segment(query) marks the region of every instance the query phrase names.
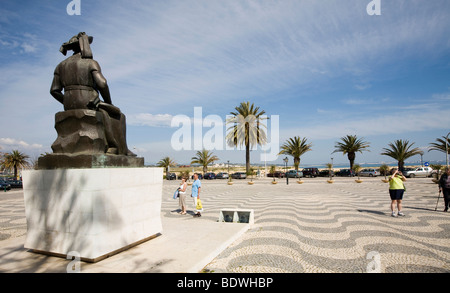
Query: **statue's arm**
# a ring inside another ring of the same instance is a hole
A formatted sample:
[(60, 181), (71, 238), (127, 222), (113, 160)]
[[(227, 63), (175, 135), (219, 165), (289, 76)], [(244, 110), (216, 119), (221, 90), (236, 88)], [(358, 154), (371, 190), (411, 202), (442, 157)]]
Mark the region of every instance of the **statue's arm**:
[(106, 78), (102, 75), (101, 69), (99, 65), (96, 61), (93, 61), (92, 64), (91, 72), (96, 85), (96, 87), (99, 91), (105, 103), (112, 104), (110, 93)]
[(63, 104), (64, 96), (62, 92), (63, 87), (60, 80), (59, 69), (58, 71), (59, 66), (55, 69), (54, 76), (51, 87), (50, 92), (53, 97), (62, 104)]

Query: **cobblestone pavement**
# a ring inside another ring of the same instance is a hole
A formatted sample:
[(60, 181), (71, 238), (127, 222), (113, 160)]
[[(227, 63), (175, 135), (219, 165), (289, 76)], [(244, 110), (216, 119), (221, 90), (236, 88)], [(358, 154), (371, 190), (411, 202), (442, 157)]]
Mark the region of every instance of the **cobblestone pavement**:
[[(203, 220), (217, 221), (221, 208), (236, 208), (253, 209), (255, 214), (255, 224), (242, 236), (206, 266), (204, 271), (209, 272), (263, 273), (276, 272), (352, 272), (361, 273), (369, 271), (392, 272), (450, 272), (450, 213), (443, 213), (443, 199), (439, 201), (438, 211), (435, 211), (438, 187), (428, 178), (417, 178), (408, 180), (402, 208), (406, 216), (394, 218), (390, 216), (390, 201), (386, 184), (379, 178), (364, 178), (362, 183), (358, 184), (352, 178), (336, 178), (334, 184), (328, 184), (324, 178), (303, 179), (304, 184), (297, 184), (293, 178), (288, 186), (283, 179), (273, 186), (268, 179), (255, 180), (255, 185), (248, 185), (246, 180), (234, 180), (234, 185), (228, 186), (224, 180), (202, 181), (203, 186), (201, 196), (204, 205)], [(0, 241), (14, 237), (26, 235), (26, 225), (23, 195), (19, 190), (0, 194)], [(173, 212), (178, 208), (177, 203), (171, 197), (179, 181), (165, 181), (163, 188), (162, 217), (184, 217)], [(192, 203), (188, 202), (188, 210), (192, 208)]]
[[(391, 272), (450, 272), (450, 213), (443, 213), (443, 201), (441, 197), (438, 211), (435, 211), (438, 187), (428, 178), (417, 178), (408, 180), (403, 205), (404, 217), (391, 218), (388, 185), (379, 178), (364, 178), (362, 183), (356, 183), (352, 178), (336, 178), (334, 184), (328, 184), (324, 178), (303, 179), (304, 184), (298, 184), (292, 178), (287, 186), (284, 179), (275, 185), (270, 184), (270, 180), (257, 181), (253, 186), (236, 179), (232, 187), (222, 183), (203, 181), (203, 200), (205, 209), (204, 216), (217, 221), (220, 208), (247, 208), (254, 209), (255, 217), (255, 225), (245, 234), (211, 262), (204, 270), (208, 272), (258, 273), (287, 272), (352, 272), (361, 273), (370, 271)], [(163, 209), (167, 209), (170, 201), (163, 203)]]

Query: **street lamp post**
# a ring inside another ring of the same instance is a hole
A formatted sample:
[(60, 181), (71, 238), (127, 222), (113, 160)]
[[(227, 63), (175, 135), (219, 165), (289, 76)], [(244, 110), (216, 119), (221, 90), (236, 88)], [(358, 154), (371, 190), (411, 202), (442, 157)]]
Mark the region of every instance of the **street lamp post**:
[(286, 175), (286, 182), (288, 186), (289, 182), (289, 181), (287, 169), (288, 158), (286, 156), (285, 159), (282, 160), (285, 162), (286, 170), (285, 177)]

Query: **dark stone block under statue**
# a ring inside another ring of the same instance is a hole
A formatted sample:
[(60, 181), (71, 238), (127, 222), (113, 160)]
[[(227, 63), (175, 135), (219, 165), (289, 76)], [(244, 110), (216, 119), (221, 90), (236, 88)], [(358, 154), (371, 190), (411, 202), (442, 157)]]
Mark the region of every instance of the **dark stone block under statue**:
[[(55, 126), (58, 136), (52, 147), (53, 153), (39, 158), (38, 163), (38, 169), (79, 168), (126, 167), (144, 167), (144, 158), (138, 158), (128, 148), (126, 140), (126, 118), (119, 108), (113, 105), (107, 82), (101, 71), (99, 64), (94, 60), (90, 46), (94, 38), (83, 33), (79, 33), (61, 46), (60, 52), (66, 55), (67, 51), (71, 50), (75, 53), (63, 61), (56, 67), (50, 91), (51, 95), (64, 106), (65, 111), (55, 114)], [(100, 95), (104, 99), (100, 101)]]

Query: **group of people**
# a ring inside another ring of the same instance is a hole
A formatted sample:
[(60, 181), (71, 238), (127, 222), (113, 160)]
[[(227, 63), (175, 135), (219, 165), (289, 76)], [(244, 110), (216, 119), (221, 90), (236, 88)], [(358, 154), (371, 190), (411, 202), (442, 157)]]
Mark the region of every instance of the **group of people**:
[[(194, 181), (192, 185), (192, 191), (191, 196), (193, 200), (194, 208), (196, 211), (194, 217), (201, 217), (201, 213), (202, 209), (198, 209), (198, 200), (200, 200), (201, 182), (198, 177), (198, 173), (194, 173), (193, 177)], [(187, 185), (186, 181), (187, 177), (182, 177), (180, 187), (178, 187), (178, 192), (179, 204), (182, 210), (178, 213), (182, 215), (187, 215), (186, 203)]]
[[(389, 179), (389, 192), (391, 199), (391, 216), (396, 217), (405, 215), (402, 211), (402, 203), (404, 191), (406, 190), (404, 183), (406, 179), (402, 172), (395, 167), (391, 172), (392, 175)], [(439, 198), (441, 191), (443, 194), (445, 207), (443, 212), (447, 212), (450, 204), (450, 168), (446, 167), (445, 171), (439, 180)], [(394, 211), (397, 206), (397, 213)]]
[[(406, 179), (402, 172), (399, 169), (395, 168), (391, 170), (391, 175), (389, 179), (389, 192), (391, 200), (391, 217), (405, 216), (402, 210), (402, 202), (404, 193), (406, 189), (404, 183)], [(445, 207), (443, 212), (447, 212), (450, 205), (450, 168), (447, 167), (444, 172), (439, 181), (439, 195), (442, 191), (443, 194)], [(193, 200), (194, 208), (196, 211), (194, 217), (201, 217), (201, 213), (202, 209), (197, 209), (197, 204), (200, 197), (201, 183), (196, 172), (193, 176), (194, 181), (192, 185), (192, 191), (191, 196)], [(187, 185), (186, 180), (187, 178), (183, 177), (179, 188), (178, 189), (179, 204), (181, 208), (180, 215), (187, 215), (186, 203)], [(395, 211), (397, 207), (397, 214)]]

